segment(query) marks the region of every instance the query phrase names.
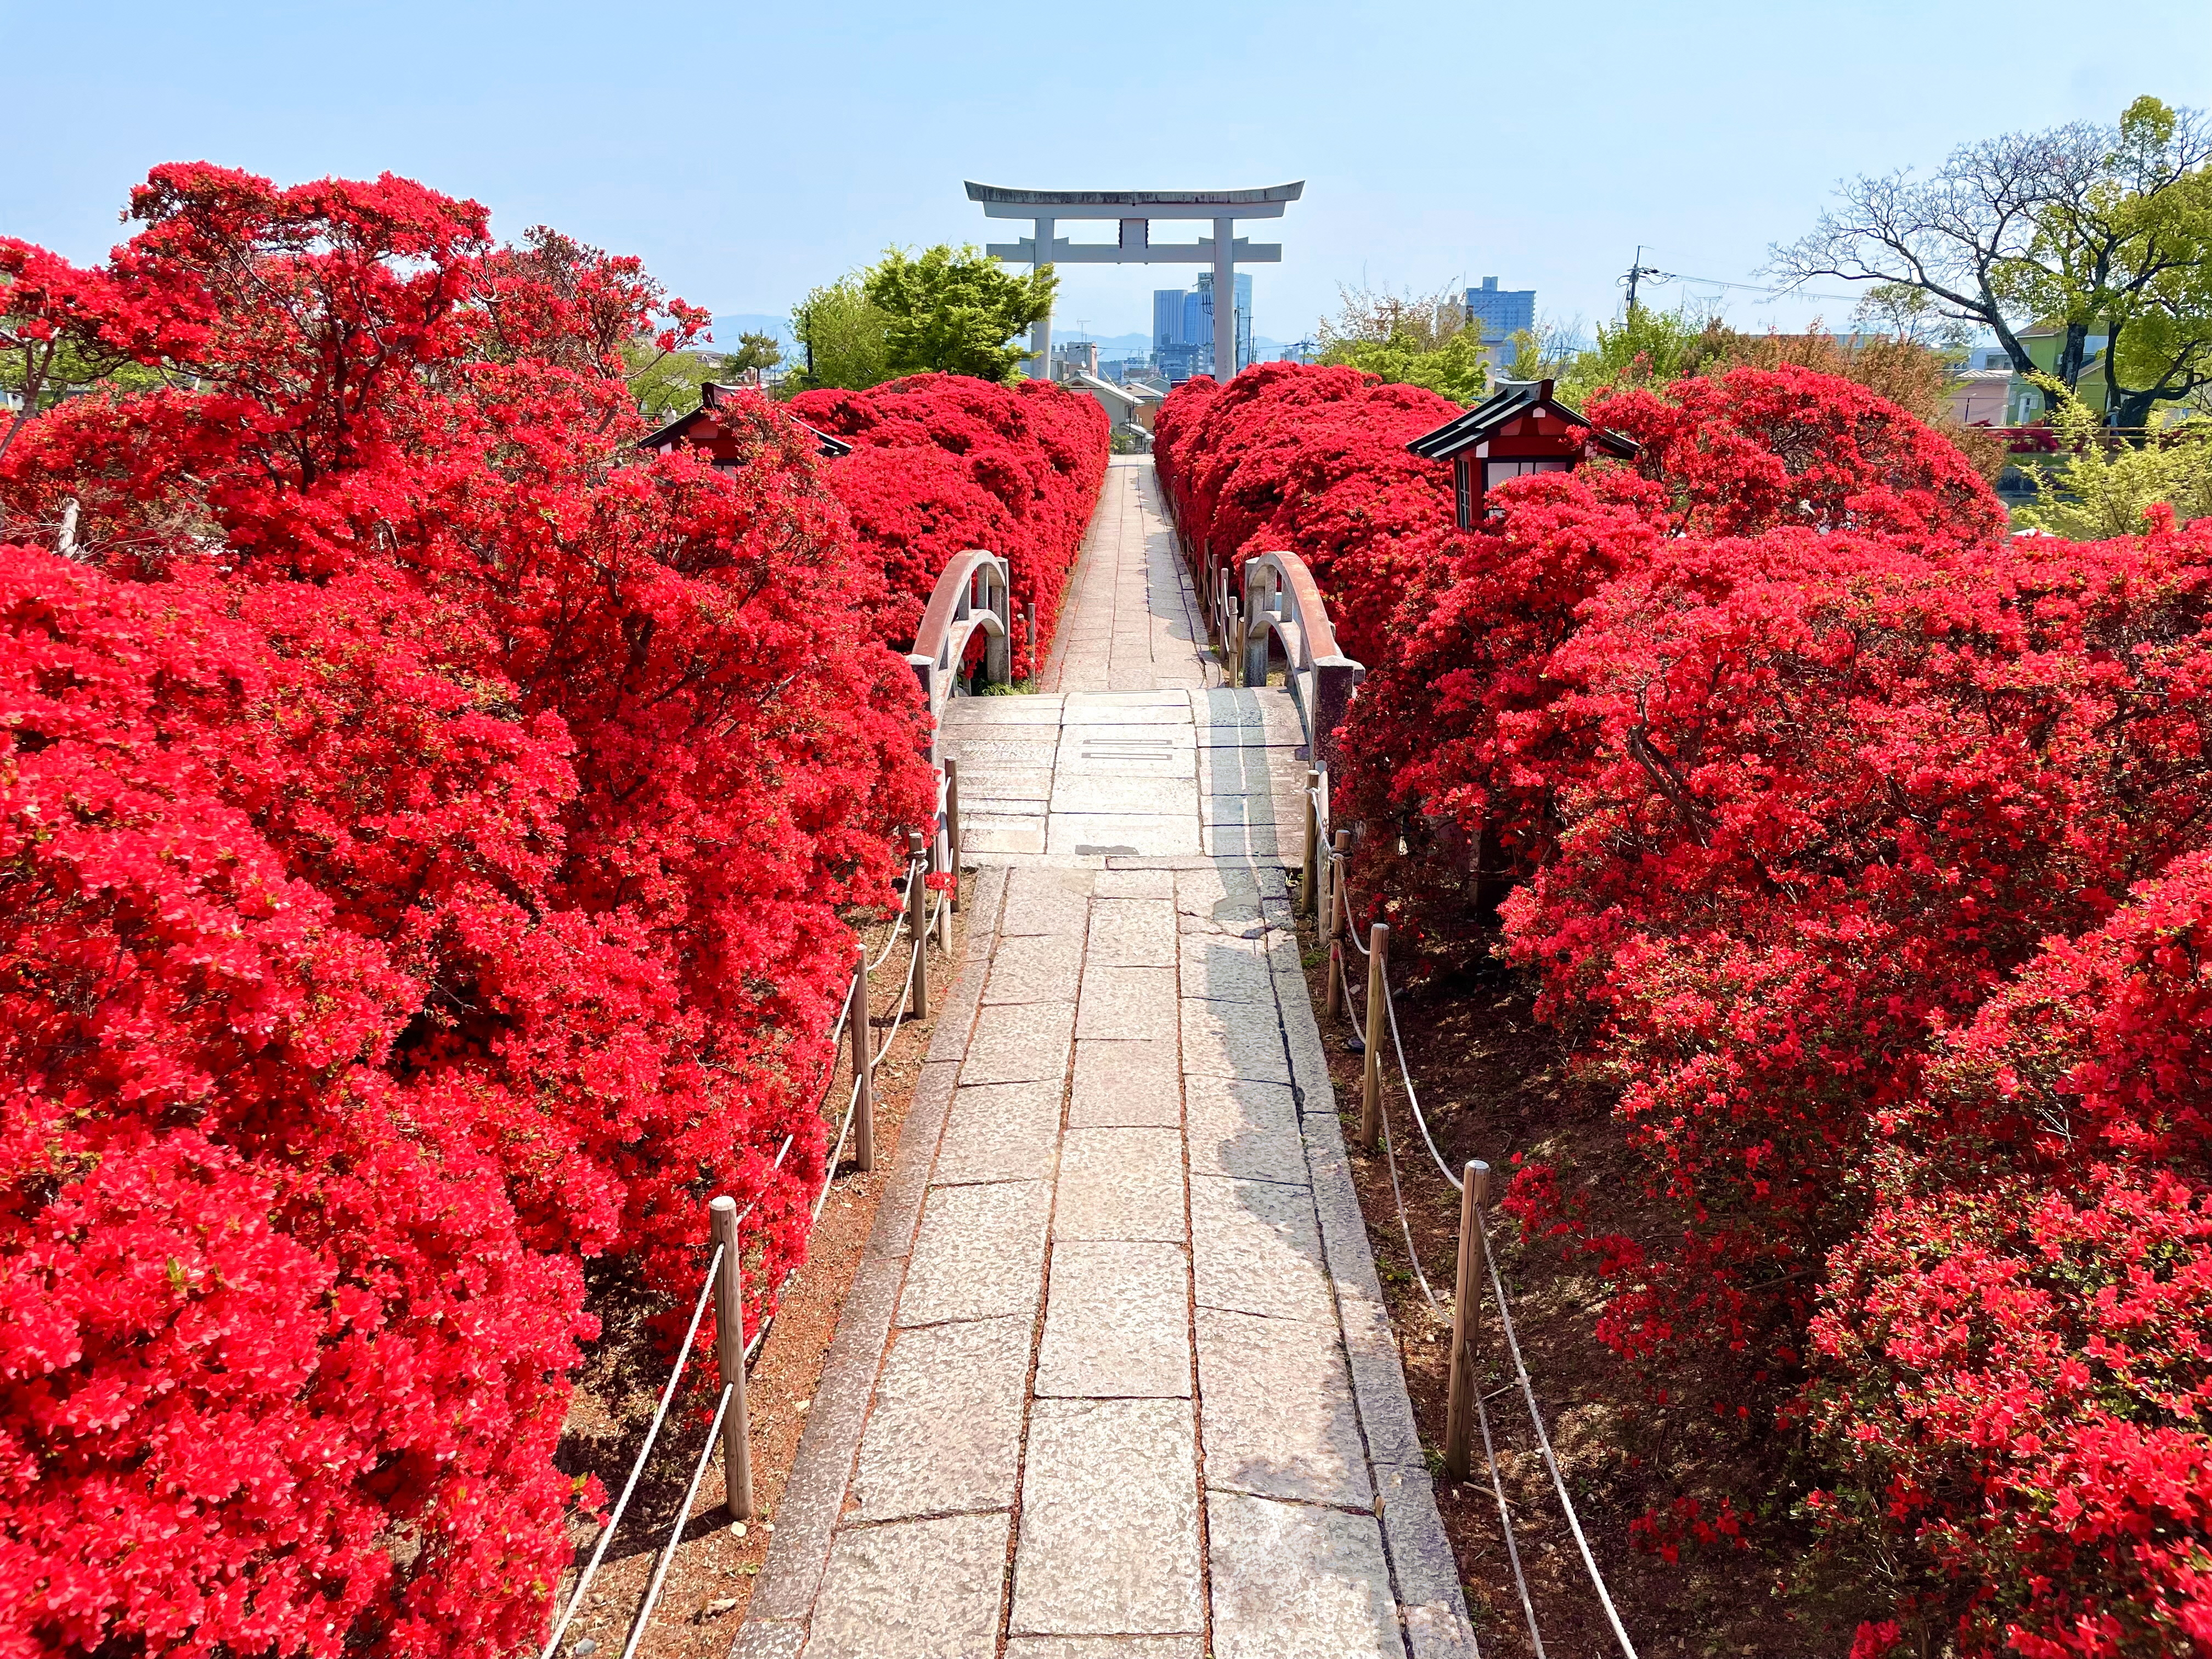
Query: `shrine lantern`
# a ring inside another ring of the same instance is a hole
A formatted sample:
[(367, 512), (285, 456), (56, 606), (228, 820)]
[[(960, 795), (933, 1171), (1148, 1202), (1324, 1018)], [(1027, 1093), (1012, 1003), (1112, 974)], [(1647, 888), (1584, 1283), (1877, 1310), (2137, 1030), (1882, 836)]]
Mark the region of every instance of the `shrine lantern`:
[(1622, 435), (1594, 428), (1586, 416), (1553, 398), (1553, 380), (1547, 379), (1504, 388), (1465, 414), (1408, 443), (1408, 451), (1424, 459), (1451, 461), (1454, 476), (1455, 518), (1459, 529), (1473, 530), (1482, 522), (1487, 489), (1506, 479), (1536, 472), (1570, 471), (1595, 452), (1628, 459), (1637, 454), (1639, 446)]
[[(686, 447), (705, 450), (714, 467), (732, 467), (743, 465), (740, 445), (724, 411), (732, 411), (747, 399), (758, 407), (763, 397), (758, 391), (709, 382), (701, 386), (702, 406), (638, 441), (637, 447), (665, 454)], [(821, 458), (834, 459), (850, 453), (851, 444), (794, 420), (790, 422), (809, 436)]]

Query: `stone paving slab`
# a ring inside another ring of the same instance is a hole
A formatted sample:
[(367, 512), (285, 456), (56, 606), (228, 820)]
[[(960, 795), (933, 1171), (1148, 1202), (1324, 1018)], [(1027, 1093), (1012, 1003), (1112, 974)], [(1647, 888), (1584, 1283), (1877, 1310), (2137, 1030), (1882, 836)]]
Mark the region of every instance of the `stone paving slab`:
[(1185, 1075), (1239, 1078), (1289, 1085), (1292, 1081), (1273, 1007), (1186, 998), (1181, 1004), (1182, 1061)]
[(1053, 1198), (1048, 1181), (931, 1188), (897, 1310), (902, 1327), (1009, 1316), (1032, 1316), (1041, 1293), (1046, 1232)]
[(1205, 1659), (1204, 1640), (1194, 1634), (1146, 1637), (1023, 1637), (1010, 1638), (1005, 1648), (1006, 1659)]
[(1310, 1194), (1306, 1188), (1275, 1183), (1230, 1180), (1193, 1174), (1189, 1182), (1194, 1270), (1197, 1305), (1328, 1325), (1334, 1321), (1334, 1304)]
[(1074, 934), (1046, 934), (1005, 939), (994, 955), (981, 1000), (984, 1006), (1049, 1002), (1069, 1003), (1075, 1001), (1085, 953), (1083, 938)]
[(1056, 1243), (1053, 1249), (1048, 1311), (1033, 1388), (1037, 1397), (1188, 1397), (1192, 1389), (1188, 1258), (1176, 1243), (1078, 1242)]
[[(1157, 897), (1099, 897), (1094, 901), (1085, 959), (1100, 967), (1175, 968), (1179, 954), (1175, 909), (1167, 895)], [(1113, 872), (1103, 872), (1102, 883)]]
[(1046, 824), (1042, 816), (1018, 817), (995, 814), (969, 814), (963, 811), (963, 850), (969, 854), (1042, 854), (1046, 844)]
[(973, 768), (1053, 768), (1060, 750), (1057, 726), (1033, 729), (1020, 728), (1029, 735), (1012, 736), (1000, 734), (1015, 728), (948, 732), (942, 740), (942, 751), (959, 760), (963, 773)]
[(962, 1071), (963, 1084), (1024, 1082), (1060, 1077), (1065, 1073), (1077, 1010), (1071, 1001), (987, 1006), (981, 1012)]
[(1379, 1525), (1375, 1517), (1222, 1492), (1212, 1492), (1207, 1499), (1213, 1659), (1401, 1659), (1404, 1652)]
[(1152, 967), (1109, 966), (1091, 963), (1085, 969), (1075, 1029), (1076, 1036), (1084, 1040), (1114, 1040), (1168, 1042), (1175, 1040), (1177, 1019), (1177, 974), (1172, 964)]
[(1056, 775), (1049, 805), (1052, 813), (1198, 816), (1201, 803), (1194, 781), (1187, 777), (1154, 777), (1090, 774), (1063, 768)]
[(962, 764), (959, 769), (963, 816), (976, 811), (988, 811), (992, 802), (1042, 803), (1049, 799), (1054, 774), (1051, 766), (973, 765)]
[(1264, 941), (1214, 933), (1183, 935), (1180, 946), (1182, 993), (1184, 997), (1218, 1002), (1241, 1002), (1263, 1006), (1273, 1014), (1276, 994)]
[(1054, 854), (1170, 854), (1194, 853), (1200, 850), (1199, 824), (1194, 817), (1178, 814), (1080, 814), (1054, 811), (1048, 820), (1044, 850)]
[(1049, 1173), (1056, 1154), (1063, 1113), (1063, 1086), (1059, 1079), (1049, 1079), (1022, 1083), (962, 1087), (955, 1096), (938, 1154), (934, 1183), (943, 1185), (1019, 1181)]
[(1182, 1121), (1182, 1082), (1173, 1042), (1083, 1041), (1077, 1041), (1066, 1122), (1070, 1128), (1109, 1127), (1179, 1127)]
[(805, 1654), (809, 1659), (994, 1659), (997, 1650), (1009, 1517), (1004, 1515), (953, 1516), (841, 1530), (814, 1610)]
[(1309, 1179), (1305, 1148), (1299, 1127), (1294, 1093), (1290, 1086), (1243, 1079), (1192, 1077), (1185, 1084), (1189, 1170), (1194, 1173), (1303, 1186)]
[(1200, 1307), (1194, 1318), (1203, 1410), (1202, 1433), (1206, 1485), (1215, 1488), (1339, 1507), (1371, 1509), (1373, 1496), (1350, 1379), (1334, 1332), (1325, 1325)]
[(981, 732), (995, 733), (1018, 732), (1038, 726), (1056, 727), (1062, 723), (1063, 713), (1060, 700), (1048, 696), (1019, 695), (1008, 696), (957, 697), (948, 704), (942, 730), (965, 737)]
[(1031, 1328), (1027, 1319), (1004, 1318), (922, 1328), (898, 1334), (878, 1381), (851, 1490), (856, 1506), (845, 1518), (848, 1525), (962, 1511), (1010, 1509), (1013, 1503)]
[(1109, 869), (1094, 878), (1094, 891), (1098, 899), (1162, 899), (1172, 901), (1174, 895), (1174, 878), (1171, 872), (1155, 870), (1123, 871)]
[(1179, 1133), (1171, 1129), (1115, 1127), (1068, 1129), (1061, 1141), (1058, 1199), (1052, 1223), (1054, 1240), (1142, 1240), (1182, 1243), (1188, 1236), (1184, 1211), (1182, 1143)]
[(1187, 1401), (1124, 1400), (1107, 1401), (1038, 1400), (1031, 1408), (1009, 1633), (1068, 1635), (1199, 1632), (1203, 1627), (1197, 1476), (1191, 1407)]
[(1002, 939), (1060, 933), (1080, 939), (1087, 930), (1092, 877), (1087, 872), (1037, 867), (1017, 869), (1008, 879), (1005, 911), (1000, 929)]

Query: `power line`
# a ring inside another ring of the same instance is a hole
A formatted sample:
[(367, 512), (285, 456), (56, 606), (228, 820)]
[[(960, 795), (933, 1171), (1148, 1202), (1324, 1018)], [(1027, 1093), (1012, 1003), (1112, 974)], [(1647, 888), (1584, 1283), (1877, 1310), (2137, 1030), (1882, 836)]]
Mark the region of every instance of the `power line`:
[(1620, 279), (1627, 287), (1627, 304), (1634, 307), (1639, 279), (1656, 284), (1680, 283), (1701, 287), (1711, 287), (1753, 293), (1771, 300), (1790, 297), (1857, 302), (1863, 295), (1807, 292), (1790, 284), (1776, 287), (1741, 283), (1670, 271), (1642, 264), (1643, 245), (1638, 245), (1636, 258), (1628, 272)]

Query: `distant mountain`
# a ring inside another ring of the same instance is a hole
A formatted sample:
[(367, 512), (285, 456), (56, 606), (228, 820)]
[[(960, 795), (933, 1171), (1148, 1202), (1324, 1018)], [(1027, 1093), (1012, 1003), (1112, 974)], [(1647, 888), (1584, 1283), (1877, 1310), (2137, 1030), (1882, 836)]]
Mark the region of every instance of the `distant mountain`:
[(1062, 343), (1091, 340), (1097, 343), (1101, 358), (1108, 360), (1144, 354), (1151, 349), (1151, 337), (1147, 333), (1133, 332), (1109, 336), (1076, 329), (1065, 329), (1055, 326), (1054, 337)]
[(798, 341), (791, 328), (790, 316), (762, 313), (732, 313), (714, 315), (710, 326), (714, 338), (711, 349), (726, 352), (736, 350), (741, 333), (750, 332), (769, 334), (779, 341), (787, 356), (798, 347)]

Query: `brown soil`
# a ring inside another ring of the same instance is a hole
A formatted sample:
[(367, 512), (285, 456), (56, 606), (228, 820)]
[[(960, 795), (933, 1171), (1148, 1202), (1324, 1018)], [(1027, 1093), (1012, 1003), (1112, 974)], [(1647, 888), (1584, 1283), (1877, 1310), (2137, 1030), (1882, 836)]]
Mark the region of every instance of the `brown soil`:
[[(1624, 1142), (1605, 1094), (1571, 1073), (1555, 1034), (1534, 1019), (1528, 987), (1502, 969), (1400, 994), (1399, 1024), (1425, 1115), (1450, 1167), (1482, 1158), (1493, 1169), (1489, 1229), (1534, 1391), (1583, 1527), (1629, 1636), (1644, 1656), (1842, 1655), (1850, 1645), (1850, 1611), (1786, 1591), (1807, 1540), (1785, 1513), (1760, 1513), (1751, 1523), (1751, 1547), (1685, 1544), (1679, 1565), (1633, 1548), (1630, 1522), (1687, 1496), (1712, 1513), (1723, 1496), (1744, 1510), (1778, 1483), (1774, 1455), (1741, 1433), (1712, 1425), (1698, 1376), (1672, 1370), (1665, 1380), (1673, 1404), (1663, 1409), (1595, 1334), (1603, 1291), (1589, 1256), (1571, 1257), (1552, 1241), (1522, 1242), (1518, 1227), (1495, 1208), (1516, 1155), (1559, 1166), (1562, 1188), (1579, 1194), (1593, 1231), (1650, 1240), (1667, 1232), (1669, 1212), (1646, 1194), (1643, 1170)], [(1384, 1156), (1357, 1147), (1363, 1060), (1346, 1049), (1353, 1023), (1325, 1016), (1325, 960), (1310, 923), (1301, 939), (1369, 1233), (1399, 1335), (1403, 1365), (1425, 1447), (1444, 1442), (1451, 1297), (1460, 1206), (1413, 1126), (1386, 1034), (1384, 1098), (1407, 1217), (1427, 1280), (1446, 1312), (1433, 1312), (1412, 1273)], [(1594, 1659), (1619, 1651), (1563, 1515), (1486, 1296), (1480, 1353), (1492, 1431), (1538, 1626), (1550, 1659)], [(1533, 1652), (1478, 1434), (1468, 1480), (1443, 1479), (1441, 1452), (1430, 1452), (1439, 1505), (1486, 1656)], [(1352, 993), (1364, 1007), (1364, 960), (1352, 952)]]
[[(706, 1471), (647, 1632), (637, 1650), (641, 1659), (718, 1659), (731, 1648), (760, 1571), (823, 1363), (874, 1219), (878, 1200), (899, 1151), (900, 1132), (942, 1002), (957, 970), (964, 941), (964, 920), (956, 919), (953, 952), (929, 951), (931, 1019), (905, 1024), (877, 1073), (877, 1169), (863, 1176), (847, 1159), (809, 1242), (807, 1263), (784, 1284), (780, 1307), (748, 1376), (749, 1421), (757, 1513), (750, 1523), (732, 1523), (722, 1506), (726, 1490), (719, 1455)], [(612, 1503), (641, 1443), (667, 1373), (668, 1352), (646, 1332), (645, 1322), (670, 1306), (621, 1273), (609, 1272), (592, 1283), (589, 1308), (603, 1320), (602, 1334), (587, 1355), (556, 1460), (565, 1473), (597, 1475)], [(703, 1443), (712, 1402), (691, 1379), (712, 1372), (695, 1360), (615, 1540), (562, 1643), (563, 1654), (618, 1659)], [(876, 975), (873, 1022), (880, 1041), (897, 1008), (899, 988), (889, 966)], [(598, 1540), (596, 1526), (576, 1526), (577, 1564), (563, 1575), (555, 1607), (565, 1607), (577, 1571)], [(827, 1092), (842, 1107), (851, 1086), (847, 1066)]]

